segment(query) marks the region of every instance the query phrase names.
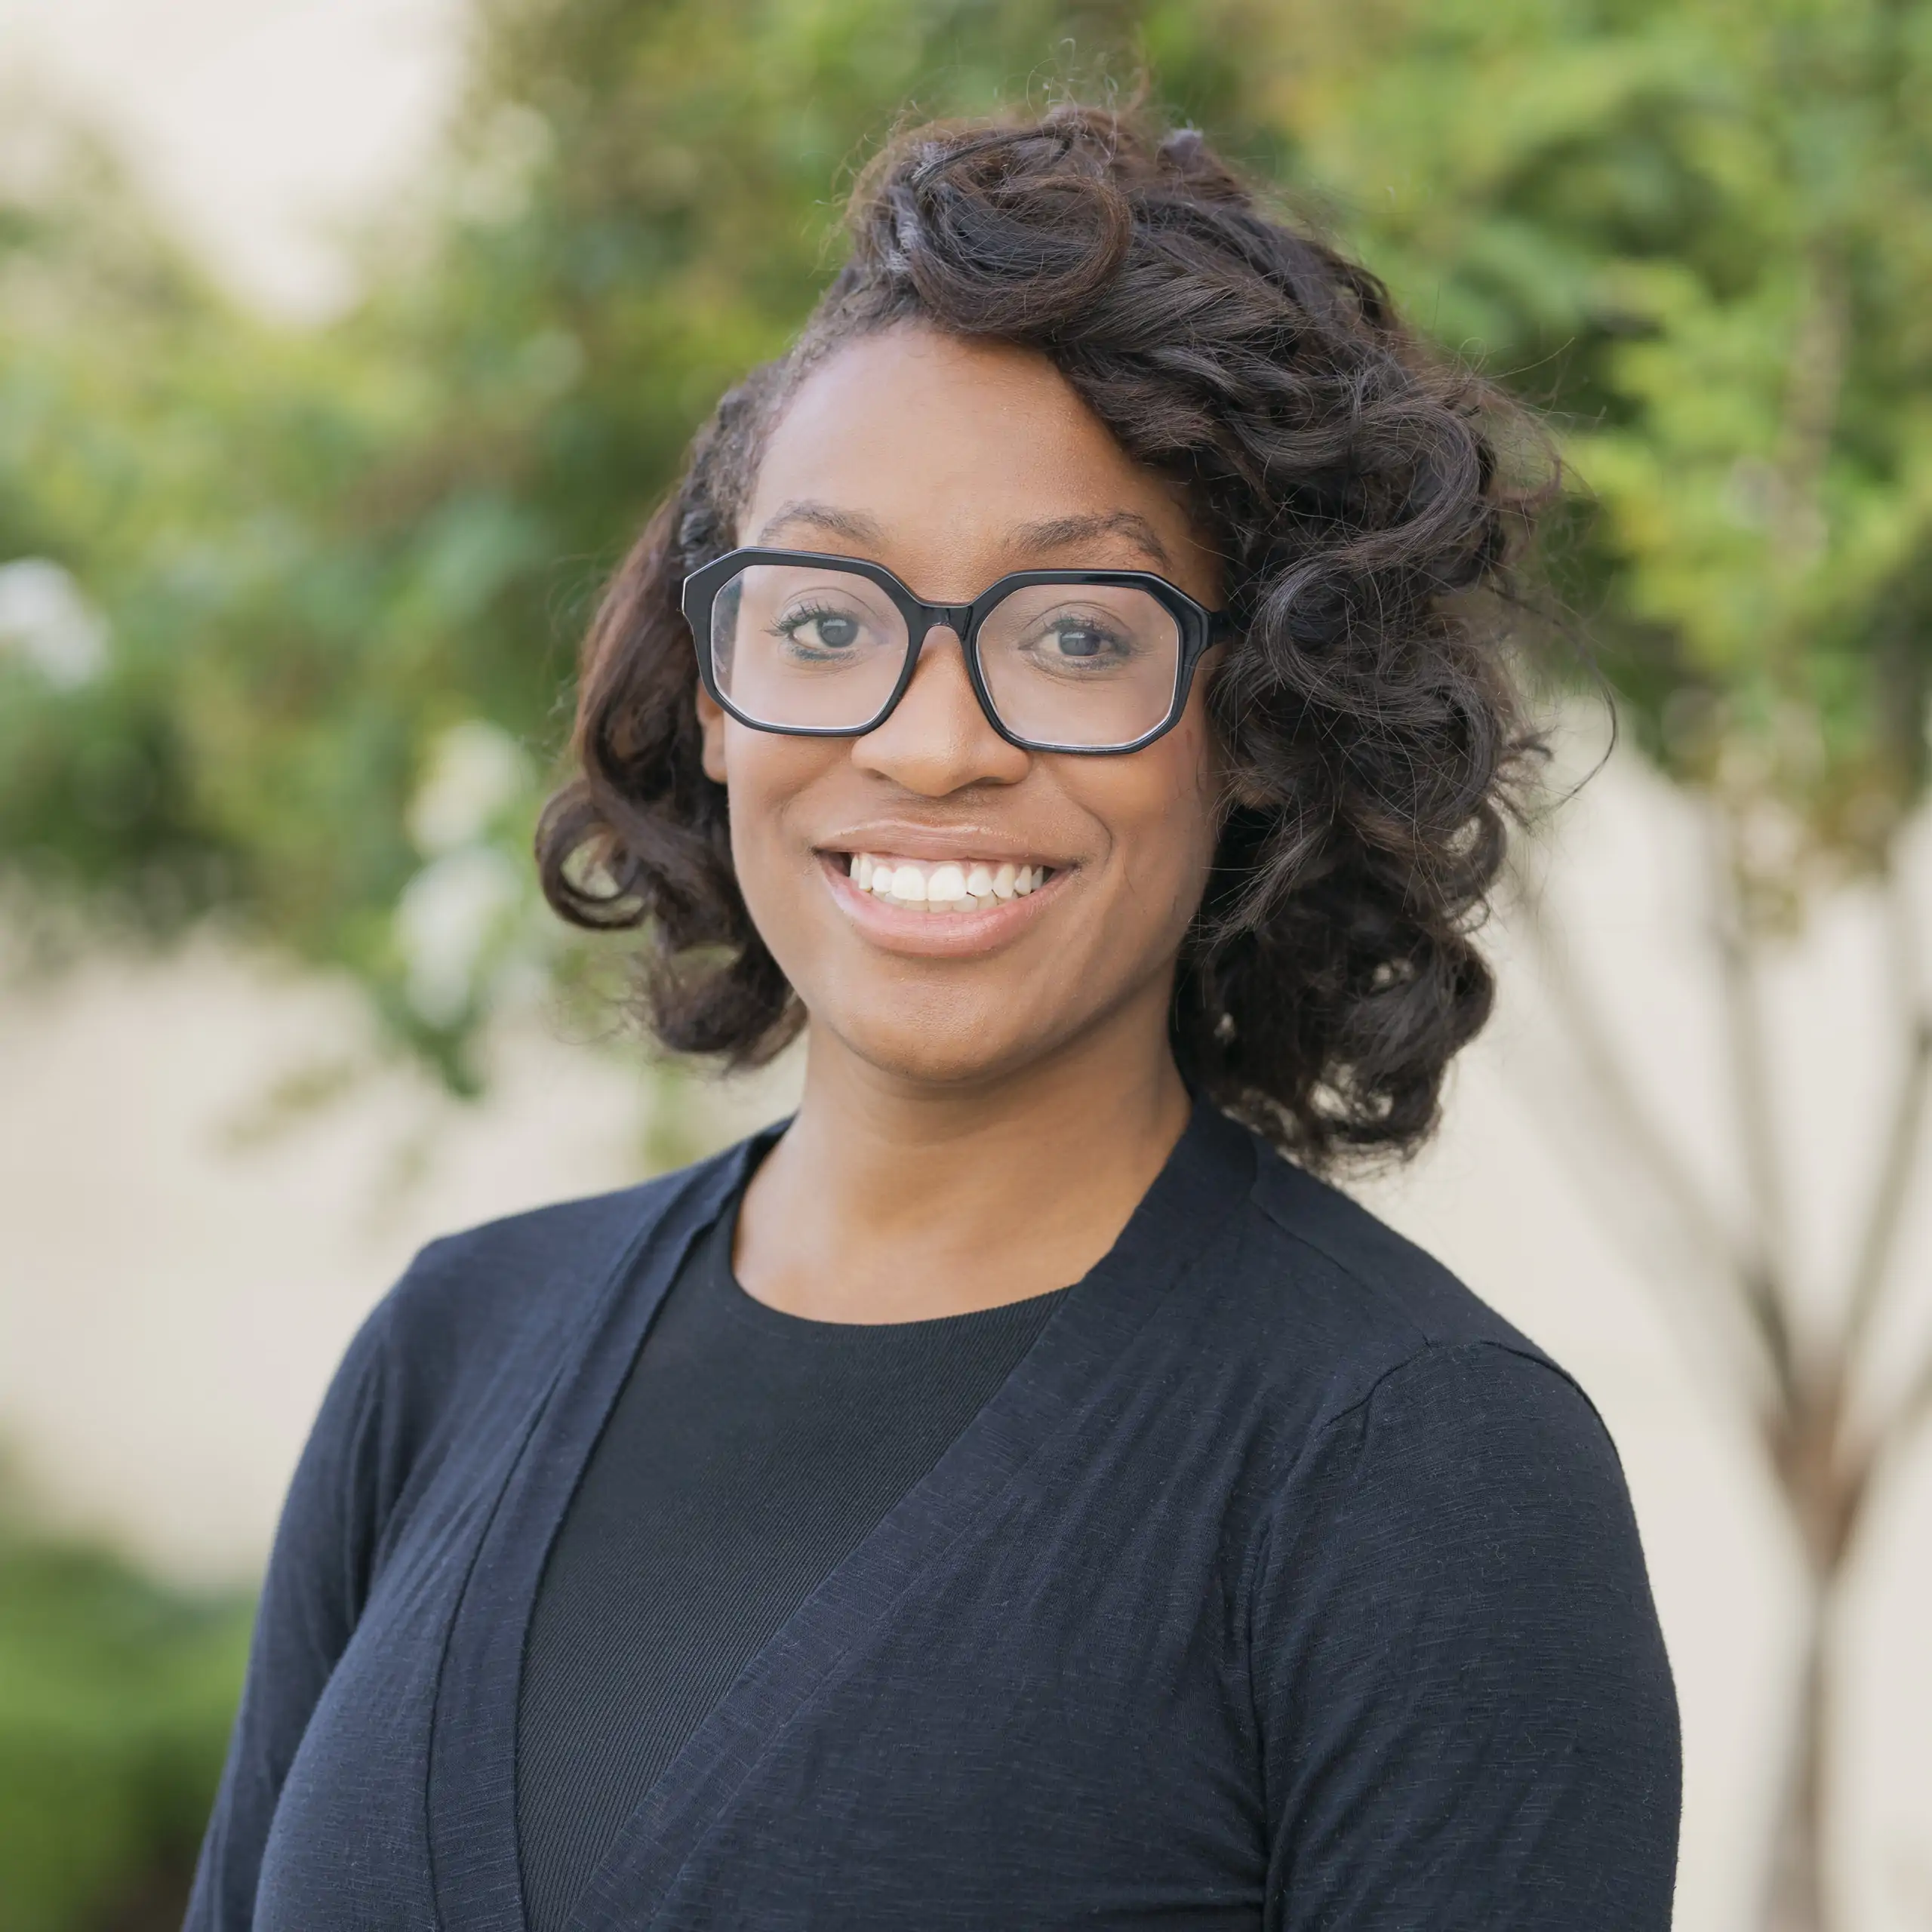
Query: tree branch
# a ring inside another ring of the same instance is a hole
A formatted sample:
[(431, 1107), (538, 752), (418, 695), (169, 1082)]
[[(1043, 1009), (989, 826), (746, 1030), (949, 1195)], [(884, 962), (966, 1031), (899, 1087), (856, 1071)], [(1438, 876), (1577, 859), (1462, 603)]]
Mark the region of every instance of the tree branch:
[[(1539, 980), (1566, 1041), (1580, 1063), (1584, 1088), (1594, 1096), (1604, 1128), (1627, 1162), (1638, 1184), (1659, 1204), (1691, 1259), (1691, 1278), (1722, 1284), (1724, 1307), (1716, 1312), (1721, 1329), (1742, 1336), (1760, 1374), (1752, 1405), (1761, 1410), (1765, 1390), (1778, 1376), (1761, 1326), (1751, 1311), (1747, 1283), (1749, 1259), (1688, 1175), (1685, 1166), (1629, 1079), (1537, 888), (1518, 866), (1514, 867), (1515, 928), (1524, 934), (1538, 962)], [(1632, 1224), (1621, 1204), (1611, 1203), (1605, 1217), (1617, 1236), (1628, 1244)], [(1595, 1168), (1583, 1167), (1586, 1185), (1596, 1180)]]
[(1774, 1113), (1746, 886), (1737, 862), (1735, 827), (1721, 808), (1712, 818), (1715, 949), (1721, 983), (1734, 1106), (1754, 1232), (1743, 1259), (1740, 1282), (1767, 1348), (1787, 1411), (1798, 1395), (1791, 1323), (1785, 1294), (1788, 1251), (1774, 1127)]
[(1928, 1095), (1932, 1095), (1932, 1013), (1921, 983), (1914, 916), (1907, 883), (1896, 862), (1887, 868), (1886, 881), (1894, 980), (1909, 1042), (1907, 1062), (1897, 1090), (1876, 1187), (1867, 1213), (1849, 1286), (1843, 1340), (1843, 1358), (1847, 1374), (1856, 1368), (1865, 1339), (1884, 1300), (1887, 1278), (1921, 1143)]
[(1860, 1504), (1878, 1481), (1883, 1466), (1894, 1464), (1909, 1451), (1920, 1429), (1932, 1420), (1932, 1349), (1896, 1406), (1869, 1432), (1865, 1432), (1849, 1463), (1850, 1480), (1857, 1489)]

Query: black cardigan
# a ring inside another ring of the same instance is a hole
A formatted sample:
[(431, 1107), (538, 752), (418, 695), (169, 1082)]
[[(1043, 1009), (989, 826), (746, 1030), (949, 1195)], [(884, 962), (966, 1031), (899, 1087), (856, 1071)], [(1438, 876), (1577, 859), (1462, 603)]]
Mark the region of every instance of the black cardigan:
[[(1434, 1263), (1204, 1106), (1111, 1254), (1067, 1296), (1029, 1354), (947, 1453), (752, 1660), (648, 1794), (576, 1912), (580, 1929), (1155, 1927), (1346, 1932), (1663, 1932), (1669, 1921), (1679, 1788), (1675, 1706), (1624, 1485), (1602, 1426), (1571, 1382)], [(272, 1558), (241, 1714), (188, 1917), (194, 1932), (522, 1931), (513, 1774), (518, 1666), (545, 1552), (652, 1314), (690, 1244), (729, 1199), (748, 1158), (743, 1149), (636, 1189), (518, 1217), (427, 1248), (352, 1345), (297, 1473)]]

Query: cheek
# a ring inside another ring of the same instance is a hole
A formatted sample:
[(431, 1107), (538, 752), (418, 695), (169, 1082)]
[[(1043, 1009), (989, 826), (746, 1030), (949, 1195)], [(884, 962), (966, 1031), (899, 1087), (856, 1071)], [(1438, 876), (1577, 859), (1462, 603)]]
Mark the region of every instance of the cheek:
[(1112, 889), (1107, 895), (1109, 923), (1161, 928), (1163, 940), (1175, 942), (1198, 908), (1204, 888), (1218, 831), (1218, 768), (1204, 733), (1184, 724), (1145, 751), (1121, 760), (1088, 761), (1069, 786), (1084, 810), (1108, 831)]
[(1189, 719), (1143, 752), (1121, 761), (1115, 812), (1124, 825), (1131, 822), (1137, 835), (1135, 842), (1147, 854), (1159, 853), (1158, 869), (1177, 877), (1201, 872), (1211, 856), (1218, 827), (1218, 766), (1207, 731)]
[(799, 802), (841, 759), (843, 742), (791, 738), (753, 731), (728, 720), (724, 724), (721, 761), (729, 805), (732, 847), (742, 888), (750, 903), (764, 895), (786, 856), (789, 826)]

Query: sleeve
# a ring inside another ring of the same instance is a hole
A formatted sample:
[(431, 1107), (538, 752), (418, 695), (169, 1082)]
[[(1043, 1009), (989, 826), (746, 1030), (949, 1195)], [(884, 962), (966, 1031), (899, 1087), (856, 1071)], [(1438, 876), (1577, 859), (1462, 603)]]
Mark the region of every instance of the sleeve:
[(1383, 1377), (1369, 1398), (1328, 1425), (1277, 1495), (1254, 1582), (1251, 1641), (1271, 1840), (1267, 1927), (1280, 1932), (1669, 1932), (1681, 1787), (1675, 1694), (1626, 1486), (1607, 1432), (1577, 1387), (1545, 1362), (1494, 1343), (1429, 1349)]
[(328, 1389), (285, 1500), (258, 1609), (240, 1705), (220, 1787), (197, 1867), (183, 1932), (248, 1932), (264, 1847), (285, 1779), (323, 1689), (348, 1643), (367, 1597), (383, 1514), (382, 1391), (389, 1302), (373, 1314), (350, 1346)]

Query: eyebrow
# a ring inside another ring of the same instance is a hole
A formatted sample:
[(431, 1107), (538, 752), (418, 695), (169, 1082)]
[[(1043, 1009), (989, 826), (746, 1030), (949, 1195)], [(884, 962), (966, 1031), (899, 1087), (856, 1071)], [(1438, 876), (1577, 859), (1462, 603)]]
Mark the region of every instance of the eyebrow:
[[(1033, 521), (1015, 527), (1008, 535), (1017, 548), (1035, 554), (1044, 554), (1107, 537), (1124, 537), (1164, 569), (1172, 569), (1171, 558), (1151, 523), (1142, 515), (1124, 509)], [(867, 514), (812, 500), (796, 500), (784, 503), (760, 529), (756, 541), (768, 545), (782, 531), (802, 525), (822, 530), (857, 544), (883, 547), (887, 537), (878, 520)]]
[(789, 527), (801, 524), (813, 526), (857, 543), (883, 546), (886, 534), (876, 519), (863, 512), (843, 509), (835, 506), (810, 500), (798, 500), (786, 503), (759, 530), (757, 541), (761, 545), (769, 544), (774, 536)]
[(1109, 536), (1125, 537), (1164, 568), (1172, 568), (1171, 557), (1151, 523), (1138, 512), (1121, 509), (1109, 512), (1066, 517), (1020, 525), (1011, 534), (1019, 546), (1041, 554)]

